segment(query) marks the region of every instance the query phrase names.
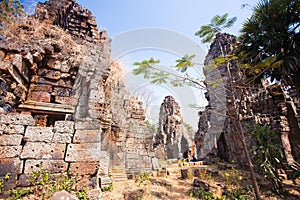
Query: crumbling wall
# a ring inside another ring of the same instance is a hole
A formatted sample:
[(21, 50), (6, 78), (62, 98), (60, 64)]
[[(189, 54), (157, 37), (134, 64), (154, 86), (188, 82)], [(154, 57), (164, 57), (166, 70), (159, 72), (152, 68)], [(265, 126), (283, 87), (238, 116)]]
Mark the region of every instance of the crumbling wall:
[(160, 108), (159, 119), (158, 132), (154, 136), (154, 147), (157, 152), (157, 156), (161, 159), (171, 159), (178, 158), (179, 153), (188, 154), (190, 147), (192, 147), (192, 140), (191, 142), (192, 133), (190, 133), (184, 125), (180, 107), (179, 105), (172, 96), (166, 96)]
[(108, 169), (120, 164), (130, 171), (138, 172), (145, 169), (152, 169), (152, 162), (155, 158), (150, 146), (150, 135), (144, 122), (145, 116), (140, 102), (130, 96), (120, 81), (115, 80), (116, 76), (110, 60), (110, 39), (105, 31), (98, 33), (94, 18), (90, 12), (71, 0), (51, 0), (37, 5), (35, 18), (31, 17), (23, 24), (17, 27), (16, 32), (21, 37), (7, 38), (0, 43), (0, 113), (0, 137), (1, 161), (0, 166), (1, 178), (8, 172), (13, 174), (11, 181), (5, 186), (10, 188), (16, 185), (28, 185), (28, 175), (42, 164), (45, 170), (55, 173), (70, 171), (81, 176), (80, 185), (98, 189), (100, 183), (99, 179), (108, 177)]
[[(280, 134), (282, 144), (284, 148), (286, 158), (289, 163), (292, 163), (294, 159), (299, 159), (299, 150), (297, 147), (300, 141), (299, 132), (299, 106), (297, 96), (290, 91), (285, 90), (283, 86), (276, 84), (270, 85), (266, 80), (259, 84), (245, 84), (242, 79), (242, 72), (234, 62), (224, 63), (218, 66), (214, 66), (214, 59), (220, 56), (224, 56), (232, 52), (236, 43), (234, 37), (227, 34), (218, 34), (216, 39), (212, 44), (206, 59), (205, 64), (206, 85), (208, 86), (208, 93), (206, 94), (209, 104), (205, 111), (202, 114), (199, 121), (199, 129), (196, 135), (196, 140), (199, 156), (203, 158), (208, 154), (203, 154), (204, 149), (210, 148), (210, 152), (215, 152), (222, 158), (226, 160), (234, 160), (242, 164), (246, 164), (243, 148), (240, 137), (237, 133), (239, 132), (237, 126), (238, 119), (244, 125), (267, 124), (271, 126), (274, 131)], [(226, 117), (215, 120), (212, 119), (212, 114), (218, 107), (223, 108), (226, 112)], [(225, 101), (217, 101), (214, 97), (215, 93), (214, 89), (223, 90), (225, 95)], [(211, 130), (213, 126), (213, 123), (220, 123), (221, 127), (218, 132), (218, 136), (215, 140)], [(252, 139), (250, 135), (246, 135), (247, 143), (250, 145)], [(207, 145), (210, 144), (204, 140), (208, 138), (214, 145)], [(212, 87), (211, 84), (219, 80), (223, 80)], [(236, 109), (238, 109), (238, 115), (234, 114)], [(214, 78), (216, 73), (219, 74), (218, 78)], [(216, 151), (212, 150), (216, 147)], [(234, 104), (238, 105), (235, 108)], [(247, 132), (246, 128), (244, 131)]]

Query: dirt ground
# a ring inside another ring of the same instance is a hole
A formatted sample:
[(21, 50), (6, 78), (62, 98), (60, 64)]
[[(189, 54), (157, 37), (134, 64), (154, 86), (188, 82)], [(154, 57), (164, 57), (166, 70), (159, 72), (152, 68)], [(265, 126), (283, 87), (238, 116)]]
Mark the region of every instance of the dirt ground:
[[(218, 170), (218, 175), (214, 176), (208, 175), (197, 177), (189, 177), (184, 180), (181, 177), (180, 168), (174, 164), (167, 167), (168, 175), (166, 176), (162, 176), (156, 173), (153, 173), (149, 180), (147, 180), (140, 184), (134, 180), (130, 180), (113, 182), (114, 188), (113, 190), (102, 193), (102, 200), (121, 200), (128, 199), (132, 200), (136, 199), (151, 200), (185, 200), (196, 199), (189, 196), (188, 192), (193, 186), (193, 182), (196, 178), (209, 184), (210, 186), (222, 188), (227, 187), (251, 187), (251, 180), (248, 172), (240, 169), (228, 170), (221, 170), (214, 166), (208, 166), (206, 167)], [(285, 181), (286, 187), (290, 194), (291, 195), (285, 197), (281, 196), (277, 196), (271, 192), (272, 187), (270, 183), (263, 178), (258, 176), (258, 180), (262, 196), (262, 199), (271, 200), (300, 200), (300, 180), (297, 180), (297, 184), (295, 186), (291, 181), (287, 180)], [(132, 194), (137, 193), (135, 196), (128, 197), (128, 194)], [(229, 178), (225, 177), (226, 173), (229, 174)], [(254, 199), (254, 195), (252, 191), (253, 200)]]

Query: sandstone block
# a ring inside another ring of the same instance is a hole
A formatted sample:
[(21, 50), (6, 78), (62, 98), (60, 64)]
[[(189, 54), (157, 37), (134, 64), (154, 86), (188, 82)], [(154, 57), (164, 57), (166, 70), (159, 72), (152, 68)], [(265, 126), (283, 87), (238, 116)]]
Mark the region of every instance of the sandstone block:
[(57, 86), (60, 86), (68, 88), (72, 88), (73, 86), (73, 82), (70, 80), (61, 79), (57, 81)]
[(12, 158), (20, 156), (22, 148), (21, 146), (0, 146), (0, 159), (7, 158)]
[(29, 90), (31, 91), (44, 92), (48, 92), (48, 93), (52, 92), (52, 85), (42, 84), (31, 84)]
[(71, 173), (85, 175), (89, 175), (96, 174), (98, 172), (99, 166), (99, 162), (77, 162), (75, 163), (70, 163), (70, 167), (69, 169)]
[(68, 105), (72, 105), (73, 99), (69, 97), (55, 96), (55, 103), (65, 104)]
[(14, 135), (10, 134), (11, 135), (6, 134), (2, 134), (1, 136), (0, 134), (0, 146), (16, 146), (20, 145), (23, 137), (22, 135), (12, 134)]
[(74, 143), (87, 143), (100, 142), (101, 140), (101, 130), (76, 130), (73, 140)]
[(71, 96), (72, 90), (73, 89), (68, 88), (58, 87), (54, 87), (52, 94), (52, 95), (57, 96), (67, 97)]
[(108, 152), (104, 151), (101, 151), (100, 154), (100, 165), (99, 172), (97, 172), (101, 175), (108, 175), (109, 161), (109, 156)]
[(0, 124), (0, 135), (3, 134), (5, 129), (6, 129), (6, 125), (4, 124)]
[(43, 102), (50, 103), (51, 99), (51, 95), (47, 92), (30, 92), (28, 95), (27, 100), (30, 101)]
[[(2, 131), (6, 134), (24, 134), (25, 128), (23, 125), (14, 125), (10, 124), (10, 125), (5, 126), (4, 130)], [(1, 129), (1, 124), (0, 126), (0, 131)]]
[(61, 72), (59, 71), (50, 70), (48, 71), (47, 72), (45, 76), (46, 78), (54, 80), (59, 80), (61, 77)]
[(6, 158), (4, 159), (0, 159), (0, 176), (4, 176), (8, 173), (13, 174), (20, 174), (22, 173), (21, 164), (21, 160), (18, 158)]
[(75, 124), (75, 129), (78, 130), (91, 130), (100, 129), (100, 121), (94, 120), (90, 120), (92, 121), (77, 121)]
[(68, 144), (65, 161), (68, 162), (93, 162), (98, 161), (100, 160), (101, 144), (102, 143), (85, 143), (83, 144)]
[(6, 159), (1, 159), (0, 162), (0, 178), (6, 177), (4, 176), (9, 173), (10, 175), (8, 180), (6, 181), (4, 181), (4, 190), (7, 190), (5, 191), (12, 189), (16, 187), (17, 179), (18, 175), (21, 174), (22, 170), (22, 166), (21, 161), (17, 158), (10, 158)]
[(32, 116), (28, 114), (0, 114), (0, 124), (4, 124), (19, 125), (33, 125), (35, 124), (34, 120)]
[(54, 125), (54, 132), (65, 133), (73, 133), (74, 131), (74, 122), (72, 121), (56, 121)]
[(21, 154), (21, 159), (47, 159), (60, 160), (64, 158), (64, 157), (66, 146), (65, 144), (48, 144), (41, 142), (27, 142), (25, 145)]
[(61, 191), (57, 192), (55, 192), (50, 198), (50, 200), (64, 200), (62, 199), (71, 200), (78, 200), (78, 198), (70, 193), (64, 190)]
[(71, 67), (67, 62), (68, 61), (62, 61), (61, 64), (61, 71), (66, 73), (69, 72), (69, 71)]
[(26, 128), (25, 135), (25, 140), (29, 142), (51, 142), (53, 138), (54, 133), (53, 132), (53, 128), (51, 127), (41, 127), (33, 126), (29, 126)]
[(102, 193), (101, 189), (92, 189), (87, 191), (87, 195), (90, 200), (100, 200), (102, 197)]
[(62, 160), (26, 160), (25, 162), (24, 173), (27, 174), (31, 174), (31, 173), (36, 171), (40, 171), (41, 167), (42, 166), (45, 171), (53, 173), (59, 173), (67, 171), (68, 165), (68, 163), (67, 163)]
[(21, 174), (18, 179), (18, 186), (25, 187), (29, 187), (31, 184), (30, 178), (30, 174)]
[(54, 133), (52, 141), (54, 143), (59, 143), (68, 144), (72, 142), (72, 138), (73, 134), (63, 133), (56, 132), (58, 133)]

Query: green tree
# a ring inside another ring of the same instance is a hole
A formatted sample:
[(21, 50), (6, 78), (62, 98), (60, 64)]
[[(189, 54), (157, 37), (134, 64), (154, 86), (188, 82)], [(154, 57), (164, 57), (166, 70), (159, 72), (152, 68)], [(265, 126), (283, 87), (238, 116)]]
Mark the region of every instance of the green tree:
[(211, 20), (211, 23), (206, 25), (201, 26), (199, 31), (196, 32), (195, 35), (200, 37), (201, 38), (203, 43), (208, 43), (212, 42), (218, 32), (219, 34), (223, 29), (230, 28), (235, 23), (237, 19), (236, 17), (230, 18), (228, 20), (228, 15), (226, 12), (225, 14), (221, 16), (219, 15), (214, 16)]
[(255, 7), (252, 16), (244, 23), (241, 35), (239, 39), (240, 41), (238, 53), (240, 61), (243, 65), (249, 74), (260, 79), (263, 78), (269, 77), (273, 80), (282, 81), (285, 85), (296, 86), (299, 96), (300, 82), (300, 37), (300, 0), (261, 0)]

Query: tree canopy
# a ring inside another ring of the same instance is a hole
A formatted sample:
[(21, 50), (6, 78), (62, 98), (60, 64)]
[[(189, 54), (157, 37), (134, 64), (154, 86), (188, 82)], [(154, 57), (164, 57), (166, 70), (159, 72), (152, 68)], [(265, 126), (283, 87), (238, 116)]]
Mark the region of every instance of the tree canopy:
[(299, 90), (300, 86), (300, 61), (299, 57), (300, 53), (300, 0), (261, 0), (255, 7), (252, 16), (244, 23), (241, 35), (239, 38), (240, 43), (239, 45), (238, 54), (243, 68), (244, 66), (249, 73), (259, 78), (265, 78), (269, 77), (273, 80), (281, 81), (287, 85), (296, 85)]

